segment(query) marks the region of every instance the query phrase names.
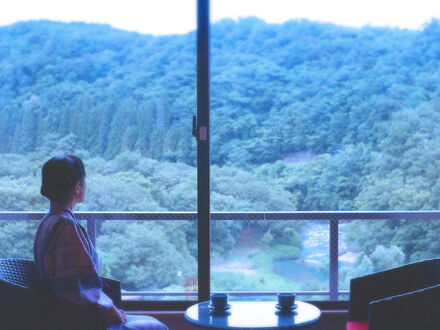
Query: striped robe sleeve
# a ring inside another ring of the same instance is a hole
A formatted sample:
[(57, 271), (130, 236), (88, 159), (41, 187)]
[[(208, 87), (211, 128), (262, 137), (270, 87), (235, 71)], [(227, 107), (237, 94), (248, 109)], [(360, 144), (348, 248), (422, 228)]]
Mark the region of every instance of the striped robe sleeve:
[(110, 308), (113, 304), (110, 298), (102, 292), (102, 282), (98, 274), (98, 270), (92, 259), (89, 246), (86, 238), (79, 228), (75, 225), (70, 223), (63, 223), (58, 226), (54, 235), (53, 243), (50, 248), (52, 250), (50, 254), (53, 259), (51, 263), (54, 268), (50, 273), (52, 273), (52, 291), (59, 297), (81, 304), (97, 304), (105, 308)]

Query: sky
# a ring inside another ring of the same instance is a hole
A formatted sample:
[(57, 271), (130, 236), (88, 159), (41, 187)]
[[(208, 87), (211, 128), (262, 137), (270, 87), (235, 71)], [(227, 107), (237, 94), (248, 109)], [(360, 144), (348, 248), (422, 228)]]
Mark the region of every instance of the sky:
[[(440, 0), (211, 0), (211, 21), (215, 22), (223, 18), (230, 18), (237, 19), (241, 17), (255, 16), (261, 18), (270, 23), (282, 23), (288, 20), (298, 18), (306, 18), (314, 21), (329, 22), (341, 25), (360, 27), (365, 25), (397, 27), (411, 29), (419, 29), (434, 17), (440, 18)], [(143, 33), (164, 34), (186, 33), (196, 28), (196, 0), (0, 0), (0, 26), (7, 25), (20, 21), (35, 19), (47, 19), (66, 22), (79, 21), (93, 23), (102, 23), (109, 24), (115, 28)]]

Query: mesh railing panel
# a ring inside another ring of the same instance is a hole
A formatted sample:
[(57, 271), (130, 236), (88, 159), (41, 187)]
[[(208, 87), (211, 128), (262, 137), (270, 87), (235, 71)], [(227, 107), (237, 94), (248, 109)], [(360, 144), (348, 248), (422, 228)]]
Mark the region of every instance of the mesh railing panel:
[[(408, 220), (440, 220), (440, 211), (407, 211), (403, 212), (387, 211), (381, 212), (359, 211), (354, 212), (348, 211), (320, 212), (322, 211), (310, 212), (211, 212), (211, 221), (250, 220), (258, 221), (293, 220), (305, 220), (310, 221), (329, 220), (330, 225), (329, 250), (329, 292), (302, 292), (306, 295), (326, 295), (332, 300), (336, 300), (339, 295), (347, 296), (347, 292), (339, 291), (338, 286), (338, 224), (351, 220), (399, 220), (403, 219)], [(87, 228), (92, 241), (96, 243), (96, 222), (107, 220), (132, 220), (147, 221), (151, 220), (170, 221), (176, 221), (180, 220), (197, 221), (197, 212), (77, 212), (75, 214), (78, 219), (87, 221)], [(5, 220), (39, 220), (44, 216), (45, 212), (0, 212), (0, 221)], [(262, 295), (271, 294), (270, 292), (236, 292), (237, 295)], [(157, 292), (136, 292), (136, 294), (149, 295), (157, 295)], [(5, 271), (0, 270), (0, 276), (6, 276)], [(173, 293), (173, 295), (183, 295), (186, 293)]]

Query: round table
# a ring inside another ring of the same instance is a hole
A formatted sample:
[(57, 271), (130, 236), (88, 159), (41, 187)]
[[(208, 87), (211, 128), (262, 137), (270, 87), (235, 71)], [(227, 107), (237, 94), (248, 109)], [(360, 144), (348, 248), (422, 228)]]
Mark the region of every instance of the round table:
[(295, 301), (298, 306), (293, 312), (281, 312), (275, 308), (277, 301), (230, 301), (231, 308), (223, 312), (213, 312), (208, 306), (211, 301), (205, 301), (188, 308), (185, 313), (185, 318), (192, 323), (212, 328), (231, 329), (244, 329), (248, 328), (257, 329), (280, 329), (285, 328), (298, 327), (312, 323), (318, 320), (321, 314), (320, 310), (317, 307), (305, 302)]

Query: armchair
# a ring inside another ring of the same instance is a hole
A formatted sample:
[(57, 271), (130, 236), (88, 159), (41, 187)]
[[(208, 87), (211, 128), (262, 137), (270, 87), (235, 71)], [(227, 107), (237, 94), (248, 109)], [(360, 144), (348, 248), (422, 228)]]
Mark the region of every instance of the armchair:
[(440, 259), (431, 259), (403, 266), (369, 275), (352, 279), (350, 285), (349, 321), (347, 323), (347, 330), (429, 330), (440, 329), (440, 313), (438, 309), (440, 302)]
[[(40, 291), (37, 287), (34, 261), (21, 259), (0, 259), (0, 329), (31, 330), (29, 329), (42, 330), (57, 330), (61, 329), (70, 330), (96, 330), (101, 328), (100, 309), (96, 306), (87, 306), (76, 304), (71, 302), (57, 297), (52, 294)], [(121, 297), (120, 284), (117, 280), (103, 279), (105, 284), (103, 290), (113, 301), (117, 307), (121, 308)]]

